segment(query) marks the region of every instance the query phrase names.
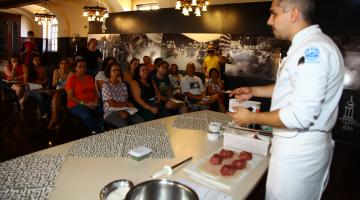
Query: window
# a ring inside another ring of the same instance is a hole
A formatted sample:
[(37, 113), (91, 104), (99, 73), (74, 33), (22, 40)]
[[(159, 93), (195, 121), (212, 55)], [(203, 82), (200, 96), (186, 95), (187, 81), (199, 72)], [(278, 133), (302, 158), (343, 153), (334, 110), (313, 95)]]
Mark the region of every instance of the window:
[(56, 19), (55, 19), (51, 22), (53, 23), (47, 23), (43, 25), (43, 51), (46, 52), (46, 51), (51, 52), (57, 52), (58, 48), (58, 23)]
[(159, 7), (157, 3), (150, 3), (146, 4), (140, 4), (136, 5), (136, 10), (155, 10), (159, 9)]

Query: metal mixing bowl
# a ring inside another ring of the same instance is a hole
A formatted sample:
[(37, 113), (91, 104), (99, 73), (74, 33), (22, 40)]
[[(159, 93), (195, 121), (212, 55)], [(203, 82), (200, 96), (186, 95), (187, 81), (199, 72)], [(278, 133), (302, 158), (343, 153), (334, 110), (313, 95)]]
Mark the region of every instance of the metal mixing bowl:
[(102, 200), (106, 200), (110, 193), (120, 188), (129, 188), (129, 190), (134, 187), (134, 185), (131, 181), (123, 179), (119, 180), (116, 180), (111, 182), (105, 186), (104, 187), (100, 192), (100, 199)]
[(132, 188), (127, 194), (125, 200), (199, 200), (199, 198), (195, 191), (188, 187), (180, 183), (174, 181), (168, 180), (161, 180), (155, 179), (157, 180), (152, 180), (141, 183)]

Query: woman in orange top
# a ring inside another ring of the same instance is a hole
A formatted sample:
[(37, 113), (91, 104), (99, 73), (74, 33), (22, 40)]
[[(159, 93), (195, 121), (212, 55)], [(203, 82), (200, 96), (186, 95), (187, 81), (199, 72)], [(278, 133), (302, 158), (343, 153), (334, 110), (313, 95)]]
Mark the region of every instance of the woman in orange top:
[(98, 103), (98, 95), (96, 89), (94, 80), (91, 76), (86, 74), (86, 62), (83, 60), (76, 61), (75, 74), (69, 77), (66, 83), (65, 88), (67, 95), (67, 105), (70, 112), (75, 115), (79, 117), (84, 123), (90, 131), (95, 132), (99, 132), (101, 129), (102, 123), (96, 123), (95, 116), (100, 120), (102, 119), (101, 108)]

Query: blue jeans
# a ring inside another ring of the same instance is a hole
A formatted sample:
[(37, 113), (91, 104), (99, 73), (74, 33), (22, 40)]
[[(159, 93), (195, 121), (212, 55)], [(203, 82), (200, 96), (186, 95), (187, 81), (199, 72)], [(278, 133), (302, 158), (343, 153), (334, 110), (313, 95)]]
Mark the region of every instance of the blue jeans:
[(92, 110), (82, 105), (77, 105), (69, 109), (69, 111), (73, 114), (81, 119), (85, 125), (90, 131), (94, 131), (98, 133), (102, 130), (103, 123), (102, 112), (101, 106), (97, 106), (95, 110)]
[(39, 91), (34, 90), (30, 90), (28, 94), (27, 99), (31, 98), (35, 99), (35, 100), (39, 106), (40, 111), (42, 115), (47, 114), (50, 112), (50, 108), (51, 96), (48, 95), (48, 94), (37, 92)]

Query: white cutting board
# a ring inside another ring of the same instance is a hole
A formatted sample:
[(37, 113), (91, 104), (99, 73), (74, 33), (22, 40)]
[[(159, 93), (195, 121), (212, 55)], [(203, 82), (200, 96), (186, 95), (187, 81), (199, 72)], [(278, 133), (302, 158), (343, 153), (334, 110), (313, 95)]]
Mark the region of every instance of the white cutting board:
[(184, 171), (188, 173), (192, 178), (207, 185), (215, 186), (213, 187), (218, 188), (229, 190), (233, 189), (237, 185), (246, 178), (257, 165), (261, 162), (264, 157), (260, 155), (256, 154), (252, 154), (252, 160), (248, 161), (245, 169), (240, 170), (236, 170), (234, 174), (230, 176), (222, 176), (220, 172), (221, 167), (225, 164), (231, 164), (233, 160), (239, 159), (239, 151), (235, 151), (232, 149), (228, 149), (234, 151), (234, 157), (227, 159), (223, 159), (222, 165), (212, 165), (209, 161), (214, 153), (220, 153), (222, 147), (216, 151), (211, 153), (203, 158), (191, 164), (184, 168)]

